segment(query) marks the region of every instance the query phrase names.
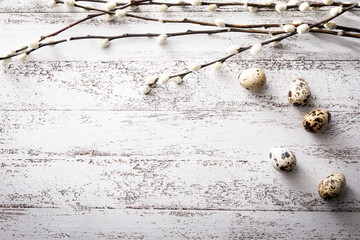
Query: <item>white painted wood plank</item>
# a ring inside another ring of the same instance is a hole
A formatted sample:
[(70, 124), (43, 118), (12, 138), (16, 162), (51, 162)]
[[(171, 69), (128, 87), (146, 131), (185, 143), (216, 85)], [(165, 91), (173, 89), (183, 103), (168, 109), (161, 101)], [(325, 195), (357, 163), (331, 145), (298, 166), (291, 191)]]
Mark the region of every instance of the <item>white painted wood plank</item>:
[[(189, 157), (193, 160), (206, 159), (210, 157), (235, 160), (244, 159), (241, 154), (248, 152), (247, 157), (255, 157), (260, 160), (267, 156), (268, 150), (275, 145), (287, 145), (318, 158), (342, 159), (357, 160), (359, 136), (360, 118), (359, 113), (333, 112), (330, 126), (325, 133), (316, 135), (306, 132), (302, 127), (302, 112), (279, 111), (265, 112), (232, 112), (210, 111), (178, 112), (164, 112), (146, 111), (136, 112), (128, 111), (31, 111), (25, 112), (7, 111), (1, 113), (2, 147), (4, 155), (8, 150), (15, 159), (32, 150), (47, 154), (71, 154), (72, 151), (81, 150), (89, 151), (93, 149), (106, 153), (106, 155), (153, 156), (163, 160), (163, 156), (183, 160)], [(334, 150), (348, 150), (348, 157)]]
[[(2, 130), (3, 136), (1, 148), (2, 176), (1, 184), (3, 204), (20, 204), (42, 206), (92, 207), (107, 206), (112, 207), (131, 206), (136, 207), (264, 210), (359, 211), (360, 196), (359, 181), (359, 121), (359, 114), (333, 113), (334, 123), (326, 134), (315, 136), (304, 131), (294, 116), (290, 117), (290, 112), (256, 113), (207, 112), (82, 112), (57, 112), (2, 112)], [(333, 172), (342, 171), (347, 178), (348, 186), (347, 194), (341, 199), (332, 203), (326, 203), (317, 196), (317, 187), (322, 178)], [(280, 174), (273, 169), (268, 160), (268, 151), (272, 146), (285, 145), (293, 149), (298, 158), (298, 171), (288, 175)]]
[(0, 221), (4, 226), (0, 231), (0, 236), (4, 239), (53, 239), (58, 238), (81, 239), (211, 239), (296, 239), (300, 238), (315, 239), (356, 239), (360, 238), (358, 229), (360, 217), (359, 213), (322, 213), (314, 212), (310, 213), (298, 212), (234, 212), (174, 211), (157, 211), (135, 210), (104, 209), (79, 212), (75, 214), (61, 209), (26, 209), (22, 210), (10, 209), (2, 209)]
[[(209, 69), (187, 76), (184, 80), (184, 84), (178, 86), (172, 83), (167, 86), (155, 88), (149, 96), (142, 96), (139, 92), (139, 88), (146, 77), (152, 74), (157, 75), (164, 73), (171, 74), (186, 69), (186, 62), (180, 61), (168, 62), (164, 59), (154, 62), (145, 60), (91, 61), (62, 61), (15, 63), (0, 71), (1, 84), (0, 95), (0, 110), (44, 110), (48, 109), (71, 110), (175, 110), (213, 110), (250, 112), (259, 111), (289, 111), (299, 117), (312, 108), (323, 108), (333, 111), (357, 112), (360, 105), (360, 87), (357, 83), (360, 69), (360, 61), (343, 61), (299, 60), (295, 61), (281, 60), (268, 60), (244, 61), (240, 59), (232, 61), (225, 65), (223, 70), (215, 74)], [(297, 77), (303, 77), (308, 83), (311, 89), (313, 97), (308, 108), (294, 108), (288, 103), (287, 94), (290, 82)], [(257, 93), (250, 92), (240, 86), (237, 81), (237, 74), (248, 67), (261, 67), (267, 75), (267, 85), (265, 89)]]
[[(37, 160), (33, 158), (14, 160), (1, 159), (1, 185), (2, 189), (1, 196), (2, 201), (1, 206), (5, 208), (26, 208), (57, 207), (76, 210), (100, 208), (178, 209), (225, 210), (232, 211), (236, 210), (247, 211), (257, 210), (280, 211), (325, 211), (360, 212), (359, 177), (359, 168), (357, 163), (346, 163), (340, 160), (332, 161), (300, 158), (304, 155), (299, 153), (297, 171), (287, 175), (276, 172), (270, 165), (266, 157), (259, 161), (253, 159), (233, 161), (229, 160), (171, 161), (147, 159), (137, 160), (120, 156), (91, 156), (87, 155), (51, 160), (47, 159)], [(340, 171), (347, 177), (347, 188), (341, 198), (331, 202), (324, 201), (317, 195), (317, 187), (321, 180), (330, 173)]]

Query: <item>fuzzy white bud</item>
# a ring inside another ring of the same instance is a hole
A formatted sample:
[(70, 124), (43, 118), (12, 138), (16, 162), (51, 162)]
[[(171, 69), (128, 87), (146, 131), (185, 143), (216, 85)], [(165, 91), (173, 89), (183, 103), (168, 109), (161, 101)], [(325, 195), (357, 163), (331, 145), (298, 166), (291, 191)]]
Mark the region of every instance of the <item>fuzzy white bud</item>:
[(179, 4), (183, 4), (185, 2), (182, 0), (177, 0), (178, 5)]
[(335, 7), (330, 9), (330, 15), (333, 16), (340, 14), (343, 10), (343, 9), (340, 5), (339, 7)]
[(301, 20), (293, 20), (292, 24), (299, 25), (303, 23), (303, 21)]
[(298, 6), (300, 4), (299, 0), (291, 0), (286, 4), (289, 6)]
[(183, 81), (183, 79), (179, 76), (175, 77), (174, 76), (171, 80), (175, 83), (177, 84), (181, 84)]
[(116, 10), (115, 13), (116, 16), (120, 18), (124, 18), (126, 15), (126, 11), (122, 10)]
[[(2, 66), (6, 66), (8, 63), (12, 61), (12, 60), (11, 56), (10, 58), (4, 59), (0, 61)], [(6, 55), (5, 57), (7, 57), (15, 53), (16, 52), (11, 52), (11, 53)]]
[(168, 35), (164, 34), (160, 34), (157, 38), (157, 40), (156, 38), (157, 43), (161, 44), (165, 43), (168, 37)]
[(309, 32), (310, 30), (310, 28), (308, 24), (302, 24), (298, 26), (297, 29), (297, 33), (300, 34), (304, 34)]
[(332, 30), (336, 29), (336, 23), (332, 21), (329, 22), (328, 21), (325, 25), (324, 23), (324, 27), (330, 30)]
[(319, 11), (319, 7), (310, 7), (310, 11), (315, 11), (313, 12)]
[(284, 32), (290, 33), (288, 32), (294, 32), (296, 29), (294, 25), (284, 25), (283, 28)]
[(208, 5), (208, 10), (211, 11), (215, 11), (216, 10), (218, 6), (215, 4), (212, 4)]
[(166, 4), (162, 4), (158, 6), (158, 10), (162, 12), (166, 12), (168, 10), (168, 6)]
[(103, 48), (105, 48), (109, 46), (110, 44), (110, 43), (109, 39), (105, 38), (106, 39), (101, 39), (100, 42), (100, 46)]
[(18, 55), (17, 59), (21, 61), (26, 61), (28, 55), (25, 53), (21, 53), (23, 54)]
[(264, 5), (268, 6), (272, 4), (274, 2), (271, 0), (263, 0), (262, 3)]
[(216, 19), (215, 22), (216, 25), (223, 28), (226, 27), (226, 23), (225, 20), (221, 19)]
[(256, 43), (258, 44), (254, 44), (250, 49), (250, 53), (251, 55), (255, 56), (261, 53), (262, 51), (262, 44), (260, 43)]
[(237, 54), (239, 51), (239, 47), (235, 45), (231, 45), (227, 47), (226, 52), (228, 55), (235, 54)]
[(51, 45), (49, 45), (47, 46), (55, 47), (56, 44), (50, 44), (50, 43), (54, 43), (54, 39), (51, 37), (46, 39), (45, 39), (44, 43), (47, 43)]
[(299, 9), (301, 11), (309, 11), (310, 9), (310, 4), (308, 2), (304, 2), (300, 4)]
[(221, 69), (223, 65), (223, 63), (221, 62), (216, 62), (212, 65), (212, 69), (215, 71), (217, 71)]
[(84, 5), (84, 8), (81, 9), (85, 12), (89, 12), (91, 8), (94, 8), (92, 6), (88, 5)]
[(130, 11), (131, 9), (133, 11), (138, 9), (138, 5), (131, 5), (130, 7)]
[(75, 5), (75, 0), (64, 0), (64, 4), (67, 6), (71, 6), (70, 7)]
[(202, 67), (200, 63), (195, 62), (195, 63), (190, 64), (189, 69), (192, 71), (199, 71), (201, 68)]
[(198, 6), (202, 4), (202, 1), (200, 0), (191, 0), (190, 3), (190, 4), (194, 6)]
[(6, 60), (4, 59), (5, 60), (0, 60), (0, 63), (2, 66), (6, 66), (8, 63), (7, 58)]
[(49, 0), (47, 4), (49, 7), (55, 7), (57, 3), (56, 2), (55, 0)]
[(112, 1), (108, 1), (106, 4), (106, 9), (109, 11), (111, 11), (115, 9), (117, 5), (116, 6), (116, 2)]
[(281, 13), (285, 11), (286, 11), (287, 7), (287, 5), (286, 4), (282, 4), (278, 3), (280, 4), (276, 4), (275, 9), (277, 12)]
[(110, 21), (114, 19), (115, 15), (113, 14), (105, 14), (104, 17), (106, 21)]
[(144, 83), (147, 85), (150, 85), (155, 83), (157, 79), (156, 77), (150, 76), (146, 78)]
[[(280, 44), (280, 41), (274, 41), (270, 43), (272, 46), (276, 46)], [(277, 36), (275, 36), (270, 39), (274, 40), (280, 38)]]
[(333, 4), (333, 0), (323, 0), (323, 2), (325, 5), (329, 5)]
[(143, 94), (147, 94), (151, 91), (151, 87), (148, 85), (144, 85), (140, 87), (140, 92)]
[(253, 6), (249, 6), (248, 8), (249, 12), (257, 12), (258, 10), (258, 8)]
[(38, 42), (40, 41), (33, 41), (31, 42), (30, 42), (28, 47), (32, 49), (36, 49), (39, 48), (40, 43)]
[(163, 75), (165, 76), (160, 76), (157, 83), (161, 85), (166, 85), (167, 84), (169, 80), (169, 76), (167, 76)]

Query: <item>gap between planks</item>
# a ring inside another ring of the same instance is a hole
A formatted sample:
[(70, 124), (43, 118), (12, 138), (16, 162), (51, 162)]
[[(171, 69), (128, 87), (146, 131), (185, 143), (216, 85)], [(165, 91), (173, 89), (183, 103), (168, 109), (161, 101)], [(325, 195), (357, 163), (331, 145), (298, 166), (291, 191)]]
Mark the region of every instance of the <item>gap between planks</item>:
[[(80, 210), (76, 209), (75, 212), (80, 212), (96, 210), (112, 210), (117, 211), (122, 210), (137, 211), (142, 210), (140, 211), (155, 212), (163, 212), (170, 211), (179, 212), (183, 211), (190, 212), (231, 212), (235, 213), (248, 212), (256, 213), (267, 212), (275, 212), (280, 213), (284, 212), (289, 213), (305, 213), (309, 212), (314, 213), (360, 213), (359, 211), (345, 211), (313, 210), (295, 210), (287, 209), (283, 210), (259, 209), (235, 209), (213, 208), (163, 208), (155, 207), (151, 208), (141, 207), (132, 207), (127, 207), (122, 208), (114, 207), (86, 207), (85, 210)], [(15, 210), (24, 211), (27, 209), (44, 209), (65, 210), (74, 210), (71, 208), (67, 207), (47, 207), (27, 205), (21, 206), (13, 206), (9, 204), (0, 204), (0, 214), (0, 215), (5, 213), (1, 211)]]

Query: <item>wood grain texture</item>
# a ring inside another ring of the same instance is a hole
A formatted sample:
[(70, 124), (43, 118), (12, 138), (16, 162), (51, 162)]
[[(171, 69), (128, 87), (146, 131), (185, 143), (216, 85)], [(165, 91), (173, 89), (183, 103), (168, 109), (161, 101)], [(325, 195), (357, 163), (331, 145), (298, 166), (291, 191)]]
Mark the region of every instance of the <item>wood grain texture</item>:
[[(154, 39), (125, 39), (114, 42), (106, 49), (101, 49), (96, 41), (80, 41), (42, 49), (29, 55), (29, 61), (22, 63), (14, 61), (0, 70), (0, 239), (7, 239), (253, 239), (295, 239), (299, 238), (320, 239), (360, 239), (360, 147), (360, 97), (359, 93), (360, 43), (356, 40), (316, 34), (308, 34), (287, 40), (276, 48), (266, 47), (261, 55), (254, 58), (245, 53), (231, 59), (219, 73), (204, 70), (186, 77), (183, 84), (154, 88), (149, 96), (141, 96), (137, 90), (148, 75), (171, 74), (185, 70), (192, 61), (210, 61), (225, 54), (225, 50), (230, 44), (250, 45), (269, 37), (249, 34), (204, 35), (169, 39), (166, 45), (158, 45)], [(0, 55), (24, 44), (33, 39), (52, 32), (86, 15), (76, 10), (70, 10), (62, 7), (50, 9), (38, 1), (18, 1), (0, 0)], [(329, 16), (328, 11), (304, 13), (291, 11), (280, 15), (267, 11), (248, 13), (237, 7), (211, 13), (201, 8), (174, 8), (168, 13), (156, 13), (156, 8), (145, 7), (136, 13), (149, 16), (179, 19), (186, 17), (213, 22), (218, 17), (236, 23), (289, 22), (295, 19), (302, 19), (312, 22)], [(126, 18), (111, 22), (95, 19), (62, 34), (59, 38), (92, 33), (112, 35), (127, 32), (168, 32), (200, 28), (200, 26), (152, 23)], [(332, 202), (325, 202), (317, 195), (317, 187), (323, 177), (334, 172), (342, 172), (347, 178), (347, 188), (342, 197)], [(304, 114), (312, 108), (325, 108), (333, 114), (330, 127), (324, 134), (312, 135), (302, 130), (301, 121)], [(283, 174), (274, 171), (268, 159), (269, 148), (282, 145), (289, 147), (296, 154), (298, 162), (294, 172)], [(264, 69), (268, 80), (266, 88), (258, 93), (251, 93), (240, 87), (236, 79), (242, 69), (255, 66)], [(309, 106), (302, 108), (290, 107), (286, 96), (289, 84), (296, 77), (302, 77), (308, 82), (313, 96)], [(339, 18), (338, 24), (357, 27), (360, 11), (354, 11)]]
[[(151, 73), (159, 75), (153, 70), (165, 68), (163, 72), (170, 73), (186, 69), (187, 63), (180, 60), (170, 64), (162, 60), (151, 62), (146, 60), (90, 61), (34, 61), (26, 63), (12, 63), (0, 73), (2, 77), (2, 84), (0, 109), (5, 110), (143, 110), (171, 111), (176, 110), (236, 111), (243, 112), (261, 111), (265, 109), (271, 111), (288, 111), (299, 116), (312, 108), (325, 108), (331, 111), (357, 112), (360, 102), (359, 85), (353, 83), (357, 81), (360, 68), (360, 60), (346, 61), (324, 60), (269, 60), (263, 59), (247, 61), (237, 59), (226, 64), (223, 70), (215, 74), (209, 68), (184, 78), (185, 84), (178, 86), (171, 83), (167, 86), (154, 88), (150, 98), (138, 94), (138, 89), (144, 80)], [(308, 83), (312, 91), (313, 98), (309, 107), (298, 109), (290, 106), (286, 97), (289, 85), (295, 77), (303, 77)], [(248, 92), (237, 83), (237, 76), (241, 70), (250, 67), (266, 68), (268, 83), (265, 89), (257, 93)]]
[[(329, 213), (307, 212), (278, 212), (244, 211), (240, 212), (228, 211), (209, 211), (135, 210), (111, 209), (100, 209), (76, 213), (70, 211), (57, 209), (2, 209), (0, 222), (5, 224), (10, 221), (14, 221), (18, 223), (16, 227), (12, 225), (7, 225), (3, 236), (9, 239), (15, 238), (20, 239), (55, 239), (59, 238), (72, 239), (173, 239), (293, 239), (302, 236), (311, 236), (315, 239), (326, 239), (330, 238), (345, 239), (358, 239), (360, 235), (358, 231), (353, 231), (359, 222), (359, 213)], [(19, 233), (18, 228), (22, 228), (26, 234)]]

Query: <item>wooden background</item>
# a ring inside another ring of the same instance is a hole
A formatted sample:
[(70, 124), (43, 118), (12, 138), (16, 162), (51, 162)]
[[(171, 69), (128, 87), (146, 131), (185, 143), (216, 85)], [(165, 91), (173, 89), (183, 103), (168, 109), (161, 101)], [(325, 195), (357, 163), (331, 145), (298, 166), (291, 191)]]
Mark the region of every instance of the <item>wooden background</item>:
[[(148, 97), (139, 94), (138, 89), (146, 76), (161, 73), (173, 74), (185, 70), (189, 62), (196, 60), (203, 62), (224, 56), (226, 47), (233, 44), (248, 46), (268, 37), (253, 34), (227, 33), (210, 36), (197, 36), (172, 38), (164, 45), (158, 45), (154, 39), (126, 39), (115, 41), (108, 49), (100, 49), (98, 41), (88, 40), (61, 44), (53, 48), (44, 48), (30, 55), (27, 63), (15, 62), (0, 69), (0, 239), (210, 239), (284, 238), (343, 239), (360, 239), (360, 147), (360, 93), (360, 41), (334, 36), (307, 34), (287, 39), (278, 47), (265, 46), (263, 53), (256, 58), (244, 53), (231, 59), (219, 73), (206, 69), (186, 77), (183, 84), (155, 88)], [(46, 1), (26, 0), (0, 0), (0, 55), (43, 35), (51, 33), (85, 16), (83, 12), (61, 6), (51, 9), (46, 6)], [(178, 19), (185, 17), (209, 21), (222, 18), (232, 23), (290, 22), (295, 19), (317, 21), (329, 16), (328, 10), (303, 13), (292, 11), (279, 14), (265, 10), (250, 14), (239, 7), (227, 7), (212, 14), (203, 7), (170, 8), (167, 13), (158, 13), (156, 7), (141, 7), (137, 14)], [(78, 35), (177, 31), (202, 28), (196, 25), (151, 23), (132, 19), (117, 19), (111, 23), (99, 18), (78, 26), (62, 34), (63, 38)], [(341, 198), (332, 202), (325, 202), (317, 195), (317, 187), (322, 178), (338, 170), (346, 176), (347, 188)], [(333, 121), (325, 134), (313, 135), (304, 131), (301, 124), (302, 116), (312, 108), (322, 108), (331, 111)], [(289, 174), (276, 173), (268, 159), (269, 148), (280, 145), (287, 146), (296, 154), (298, 163), (295, 171)], [(296, 77), (302, 77), (309, 83), (313, 96), (310, 106), (302, 108), (289, 106), (286, 95), (290, 82)], [(257, 93), (248, 92), (237, 83), (236, 74), (248, 67), (261, 67), (267, 75), (268, 83), (265, 89)], [(336, 22), (343, 25), (359, 27), (360, 11), (353, 11), (340, 17)]]

